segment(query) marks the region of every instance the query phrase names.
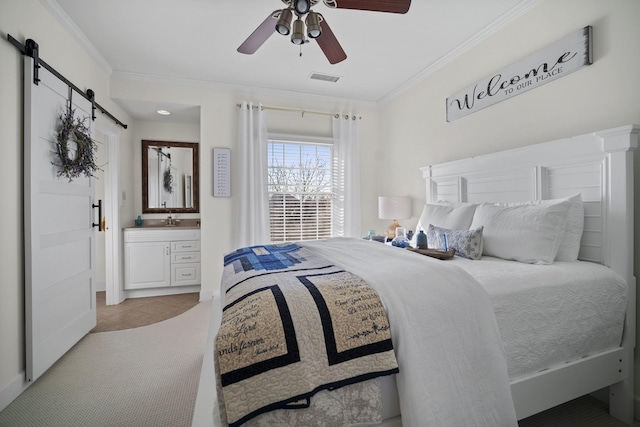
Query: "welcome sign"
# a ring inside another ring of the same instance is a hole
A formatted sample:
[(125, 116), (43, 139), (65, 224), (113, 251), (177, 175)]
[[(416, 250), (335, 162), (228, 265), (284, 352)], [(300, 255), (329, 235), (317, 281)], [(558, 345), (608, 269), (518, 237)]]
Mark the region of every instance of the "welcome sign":
[(446, 105), (447, 121), (450, 122), (484, 108), (562, 77), (572, 72), (592, 64), (592, 51), (591, 47), (592, 33), (592, 26), (587, 26), (579, 31), (562, 39), (526, 58), (490, 76), (447, 98)]

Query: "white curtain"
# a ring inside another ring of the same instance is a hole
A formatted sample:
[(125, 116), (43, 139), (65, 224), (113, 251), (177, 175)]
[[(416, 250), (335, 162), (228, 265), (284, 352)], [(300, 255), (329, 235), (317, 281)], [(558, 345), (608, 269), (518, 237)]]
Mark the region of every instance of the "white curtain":
[(333, 187), (335, 195), (333, 206), (333, 236), (360, 237), (360, 226), (360, 189), (359, 150), (358, 138), (359, 132), (359, 116), (355, 114), (346, 114), (342, 113), (333, 117)]
[(269, 243), (270, 239), (269, 224), (269, 210), (267, 190), (267, 134), (266, 113), (263, 109), (261, 104), (256, 105), (244, 101), (238, 111), (237, 124), (238, 124), (237, 133), (238, 137), (237, 146), (235, 181), (237, 190), (235, 197), (235, 223), (234, 244), (236, 248)]

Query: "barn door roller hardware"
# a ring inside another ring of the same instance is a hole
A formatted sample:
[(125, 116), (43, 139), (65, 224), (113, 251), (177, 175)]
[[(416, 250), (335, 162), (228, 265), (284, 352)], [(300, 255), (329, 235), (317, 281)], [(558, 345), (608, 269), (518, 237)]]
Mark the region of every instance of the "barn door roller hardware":
[(80, 89), (62, 75), (56, 70), (39, 57), (39, 48), (37, 43), (31, 39), (27, 39), (25, 45), (23, 45), (16, 39), (7, 33), (7, 40), (16, 47), (22, 54), (33, 58), (34, 68), (34, 84), (38, 85), (40, 80), (39, 77), (39, 69), (43, 67), (87, 100), (92, 103), (92, 120), (95, 120), (95, 109), (99, 110), (106, 115), (116, 123), (126, 129), (128, 126), (120, 121), (95, 101), (95, 94), (93, 90), (87, 89), (86, 93)]

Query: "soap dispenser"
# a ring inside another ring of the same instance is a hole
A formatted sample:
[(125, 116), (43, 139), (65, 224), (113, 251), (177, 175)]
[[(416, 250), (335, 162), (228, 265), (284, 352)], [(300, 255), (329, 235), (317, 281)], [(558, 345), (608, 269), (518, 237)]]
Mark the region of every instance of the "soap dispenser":
[(141, 227), (143, 223), (143, 221), (140, 215), (139, 214), (135, 220), (135, 223), (136, 227)]

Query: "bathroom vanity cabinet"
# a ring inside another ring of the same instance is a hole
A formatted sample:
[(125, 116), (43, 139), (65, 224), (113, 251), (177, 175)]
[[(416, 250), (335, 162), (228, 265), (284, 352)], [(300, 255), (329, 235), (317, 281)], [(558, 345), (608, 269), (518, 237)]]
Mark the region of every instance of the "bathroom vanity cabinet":
[(129, 228), (124, 230), (124, 289), (129, 290), (176, 287), (194, 285), (200, 285), (201, 281), (200, 235), (200, 229), (176, 227), (171, 229), (161, 228)]

